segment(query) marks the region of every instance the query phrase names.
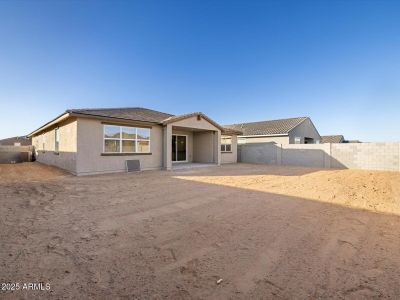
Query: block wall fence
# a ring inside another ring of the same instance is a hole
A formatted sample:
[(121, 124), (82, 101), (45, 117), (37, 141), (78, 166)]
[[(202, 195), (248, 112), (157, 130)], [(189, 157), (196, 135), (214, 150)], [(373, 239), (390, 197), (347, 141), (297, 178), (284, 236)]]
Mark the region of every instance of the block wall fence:
[(360, 169), (376, 170), (395, 171), (400, 172), (400, 143), (360, 143), (326, 144), (286, 144), (264, 143), (259, 143), (255, 144), (241, 144), (238, 148), (238, 162), (270, 164), (279, 165), (289, 165), (322, 168), (337, 168)]
[(34, 150), (33, 146), (6, 146), (0, 145), (0, 164), (16, 163), (33, 161), (32, 160), (33, 156), (33, 150)]

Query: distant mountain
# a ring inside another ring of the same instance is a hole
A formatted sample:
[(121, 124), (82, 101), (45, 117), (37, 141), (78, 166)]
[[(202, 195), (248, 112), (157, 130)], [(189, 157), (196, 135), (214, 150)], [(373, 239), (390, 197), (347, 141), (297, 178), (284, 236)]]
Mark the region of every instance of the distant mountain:
[(32, 143), (31, 139), (24, 136), (19, 136), (15, 137), (12, 137), (0, 140), (0, 145), (5, 146), (27, 146), (32, 145)]

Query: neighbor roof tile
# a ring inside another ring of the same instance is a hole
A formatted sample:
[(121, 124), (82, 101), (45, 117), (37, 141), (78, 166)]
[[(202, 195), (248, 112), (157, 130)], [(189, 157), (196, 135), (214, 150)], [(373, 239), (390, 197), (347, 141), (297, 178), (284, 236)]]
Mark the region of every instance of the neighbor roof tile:
[(294, 118), (282, 119), (275, 120), (263, 121), (257, 122), (243, 123), (228, 125), (223, 125), (225, 127), (237, 130), (242, 131), (244, 136), (251, 135), (271, 135), (288, 134), (289, 131), (307, 119), (307, 117), (298, 117)]
[(328, 135), (326, 136), (321, 136), (321, 143), (342, 143), (344, 140), (344, 136), (342, 135)]

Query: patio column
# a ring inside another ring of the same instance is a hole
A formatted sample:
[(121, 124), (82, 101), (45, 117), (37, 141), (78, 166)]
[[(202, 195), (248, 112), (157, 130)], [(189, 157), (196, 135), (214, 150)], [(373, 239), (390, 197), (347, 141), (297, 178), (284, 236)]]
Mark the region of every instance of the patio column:
[(163, 168), (167, 170), (171, 170), (172, 168), (172, 126), (171, 124), (167, 124), (167, 125), (163, 127)]
[(214, 131), (214, 136), (213, 134), (214, 141), (213, 146), (214, 144), (214, 163), (217, 163), (215, 164), (220, 165), (221, 163), (221, 132), (219, 129), (218, 131)]

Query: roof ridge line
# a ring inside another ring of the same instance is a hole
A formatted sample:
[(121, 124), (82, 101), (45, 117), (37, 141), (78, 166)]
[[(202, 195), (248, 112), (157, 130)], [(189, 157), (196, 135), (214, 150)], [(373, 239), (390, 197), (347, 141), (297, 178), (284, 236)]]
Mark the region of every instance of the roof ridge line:
[(71, 108), (67, 109), (67, 111), (76, 110), (112, 110), (129, 109), (140, 109), (154, 111), (166, 114), (170, 114), (168, 113), (162, 112), (157, 110), (143, 107), (137, 106), (133, 106), (129, 107), (113, 107), (89, 108)]
[(304, 120), (311, 117), (305, 116), (301, 116), (303, 117), (297, 117), (283, 118), (279, 119), (267, 120), (259, 121), (245, 122), (230, 124), (224, 125), (227, 126), (239, 125), (246, 124), (251, 124), (256, 123), (269, 122), (278, 121), (294, 119), (301, 119), (303, 118)]
[(305, 119), (302, 120), (287, 131), (288, 133), (301, 124), (308, 119), (311, 119), (308, 117), (301, 117)]

